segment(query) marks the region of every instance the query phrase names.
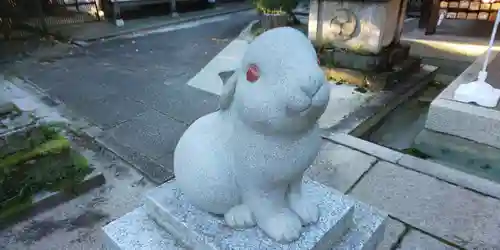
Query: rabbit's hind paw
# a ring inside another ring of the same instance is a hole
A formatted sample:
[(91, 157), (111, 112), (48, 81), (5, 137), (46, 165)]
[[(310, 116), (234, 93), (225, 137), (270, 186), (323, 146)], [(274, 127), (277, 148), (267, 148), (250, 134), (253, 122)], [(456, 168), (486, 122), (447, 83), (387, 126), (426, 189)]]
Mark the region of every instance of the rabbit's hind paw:
[(233, 207), (224, 215), (225, 221), (227, 225), (233, 228), (248, 228), (252, 227), (256, 225), (253, 214), (252, 213), (248, 206), (242, 204)]
[(291, 211), (287, 209), (280, 213), (275, 214), (268, 218), (263, 218), (259, 225), (264, 232), (269, 236), (275, 240), (281, 243), (288, 243), (293, 241), (299, 238), (302, 228), (301, 222), (296, 214)]
[(294, 195), (289, 197), (290, 199), (290, 206), (293, 211), (299, 216), (301, 220), (303, 225), (307, 225), (312, 224), (318, 221), (319, 217), (319, 210), (317, 205), (312, 202), (309, 201), (304, 199), (305, 198), (300, 195)]

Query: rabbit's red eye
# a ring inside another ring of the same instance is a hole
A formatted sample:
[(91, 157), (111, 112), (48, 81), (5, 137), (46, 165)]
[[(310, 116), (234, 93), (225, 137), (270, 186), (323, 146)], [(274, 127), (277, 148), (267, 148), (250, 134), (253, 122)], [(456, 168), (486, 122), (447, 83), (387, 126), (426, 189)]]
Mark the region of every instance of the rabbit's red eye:
[(259, 67), (258, 69), (257, 65), (251, 64), (253, 65), (250, 65), (247, 71), (246, 75), (247, 81), (252, 82), (252, 83), (257, 81), (258, 80), (260, 75), (259, 74)]

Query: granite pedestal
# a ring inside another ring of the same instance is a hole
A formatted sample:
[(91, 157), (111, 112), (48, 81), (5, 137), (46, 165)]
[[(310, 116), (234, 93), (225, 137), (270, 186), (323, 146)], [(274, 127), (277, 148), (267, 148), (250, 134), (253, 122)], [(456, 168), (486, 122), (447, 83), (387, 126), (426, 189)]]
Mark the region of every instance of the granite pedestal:
[(146, 204), (107, 225), (103, 229), (109, 249), (135, 250), (146, 249), (208, 249), (212, 250), (231, 249), (295, 249), (299, 250), (316, 249), (375, 249), (377, 245), (383, 238), (387, 216), (374, 208), (356, 201), (316, 182), (307, 180), (304, 186), (304, 190), (311, 197), (319, 202), (320, 218), (317, 224), (305, 227), (301, 236), (297, 241), (289, 244), (279, 244), (267, 237), (261, 230), (256, 227), (242, 230), (234, 230), (225, 225), (223, 218), (206, 213), (189, 204), (176, 186), (175, 181), (166, 183), (152, 190), (146, 194)]

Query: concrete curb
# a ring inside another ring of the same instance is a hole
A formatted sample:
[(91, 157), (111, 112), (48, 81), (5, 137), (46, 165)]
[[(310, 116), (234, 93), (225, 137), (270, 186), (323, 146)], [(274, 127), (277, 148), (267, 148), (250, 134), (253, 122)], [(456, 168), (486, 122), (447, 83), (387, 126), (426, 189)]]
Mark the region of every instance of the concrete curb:
[(500, 184), (491, 181), (483, 178), (468, 174), (464, 172), (447, 167), (440, 164), (429, 161), (408, 155), (403, 154), (402, 158), (398, 160), (397, 164), (406, 168), (432, 176), (436, 178), (464, 188), (472, 190), (487, 196), (489, 196), (500, 200)]
[(397, 163), (403, 156), (403, 154), (385, 147), (366, 141), (348, 134), (340, 133), (331, 133), (330, 135), (323, 137), (326, 139), (332, 141), (336, 143), (365, 153), (373, 156), (379, 159), (389, 162), (393, 163)]
[(186, 17), (173, 20), (160, 24), (153, 25), (145, 27), (129, 30), (120, 31), (103, 36), (97, 38), (93, 38), (84, 40), (71, 40), (71, 44), (72, 43), (76, 45), (80, 45), (101, 40), (111, 40), (111, 39), (141, 31), (153, 30), (170, 26), (182, 23), (204, 19), (219, 16), (241, 12), (246, 11), (253, 9), (252, 5), (245, 7), (241, 7), (232, 9), (224, 10), (217, 12), (201, 14), (199, 15)]
[(328, 136), (325, 136), (325, 139), (350, 148), (373, 156), (382, 160), (394, 163), (398, 166), (424, 174), (446, 182), (475, 192), (483, 195), (497, 199), (500, 199), (500, 184), (491, 181), (486, 179), (465, 173), (437, 163), (407, 155), (397, 151), (372, 143), (344, 133), (333, 133)]

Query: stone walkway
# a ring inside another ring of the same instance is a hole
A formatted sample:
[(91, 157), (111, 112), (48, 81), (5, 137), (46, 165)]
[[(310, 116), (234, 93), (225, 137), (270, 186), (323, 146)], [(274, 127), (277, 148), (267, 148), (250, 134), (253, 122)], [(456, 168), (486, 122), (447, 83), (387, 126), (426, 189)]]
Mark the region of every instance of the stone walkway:
[(256, 15), (252, 12), (244, 12), (221, 17), (218, 22), (208, 23), (197, 26), (197, 22), (182, 24), (190, 28), (182, 28), (169, 32), (96, 43), (86, 47), (75, 48), (66, 55), (19, 62), (10, 70), (40, 88), (52, 98), (60, 101), (77, 116), (83, 117), (96, 126), (89, 133), (98, 140), (129, 162), (137, 166), (140, 171), (158, 184), (172, 178), (172, 153), (177, 142), (184, 130), (196, 119), (205, 114), (216, 110), (218, 103), (215, 95), (197, 89), (185, 84), (192, 77), (235, 37)]
[(398, 247), (395, 249), (498, 249), (500, 245), (500, 240), (497, 236), (500, 232), (500, 200), (470, 190), (438, 179), (432, 176), (415, 171), (403, 166), (380, 159), (380, 153), (375, 156), (341, 145), (329, 140), (325, 140), (323, 148), (314, 165), (308, 170), (307, 174), (314, 179), (388, 212), (391, 218), (384, 242), (380, 249), (390, 249), (386, 246)]
[[(101, 227), (113, 220), (141, 205), (144, 192), (155, 186), (129, 165), (114, 156), (90, 141), (82, 138), (69, 135), (72, 147), (86, 158), (96, 174), (104, 176), (106, 182), (98, 187), (88, 182), (89, 187), (96, 187), (64, 203), (65, 197), (59, 196), (36, 206), (38, 210), (37, 214), (25, 220), (6, 228), (1, 225), (0, 236), (0, 249), (11, 250), (87, 249), (102, 249)], [(30, 86), (15, 78), (5, 77), (0, 73), (0, 99), (9, 100), (17, 106), (20, 110), (32, 113), (46, 122), (53, 122), (67, 124), (78, 127), (81, 122), (73, 121), (57, 108), (49, 105), (50, 103), (45, 96), (41, 95)]]

